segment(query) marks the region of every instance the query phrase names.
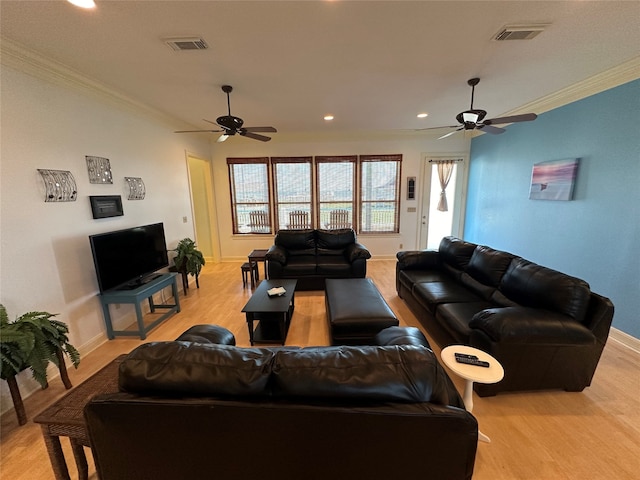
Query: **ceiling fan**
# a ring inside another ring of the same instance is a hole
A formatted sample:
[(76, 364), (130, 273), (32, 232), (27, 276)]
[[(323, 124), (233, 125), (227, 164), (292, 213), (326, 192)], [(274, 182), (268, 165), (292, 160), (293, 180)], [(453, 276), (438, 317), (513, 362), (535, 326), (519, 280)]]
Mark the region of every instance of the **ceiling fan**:
[(229, 85), (222, 85), (222, 91), (227, 94), (228, 115), (218, 117), (215, 122), (204, 119), (203, 120), (214, 125), (218, 125), (222, 129), (210, 130), (186, 130), (176, 131), (173, 133), (187, 133), (210, 132), (223, 132), (216, 142), (223, 142), (229, 137), (238, 134), (246, 137), (265, 142), (270, 141), (271, 138), (255, 132), (268, 132), (275, 133), (278, 131), (273, 127), (243, 127), (244, 120), (231, 114), (229, 93), (234, 89)]
[(455, 128), (457, 129), (438, 138), (442, 139), (452, 135), (461, 130), (480, 130), (492, 134), (500, 134), (505, 132), (504, 128), (494, 126), (494, 124), (504, 124), (536, 120), (537, 115), (533, 113), (509, 116), (483, 120), (487, 113), (485, 110), (478, 109), (474, 109), (473, 106), (475, 87), (479, 82), (480, 78), (472, 78), (467, 81), (468, 85), (472, 87), (471, 100), (471, 104), (470, 109), (457, 114), (456, 119), (459, 123), (459, 125), (448, 126), (444, 127), (433, 127), (421, 129), (416, 129), (420, 131), (425, 130), (448, 128)]

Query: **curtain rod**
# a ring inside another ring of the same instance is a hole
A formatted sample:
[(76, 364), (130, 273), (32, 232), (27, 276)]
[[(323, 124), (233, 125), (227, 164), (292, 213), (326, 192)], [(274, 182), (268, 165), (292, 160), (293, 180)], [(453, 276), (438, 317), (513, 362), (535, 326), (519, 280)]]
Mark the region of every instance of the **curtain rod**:
[(455, 159), (453, 158), (451, 159), (436, 159), (438, 160), (432, 159), (428, 160), (429, 164), (430, 163), (436, 162), (434, 163), (441, 162), (460, 162), (464, 160), (465, 159), (459, 158)]

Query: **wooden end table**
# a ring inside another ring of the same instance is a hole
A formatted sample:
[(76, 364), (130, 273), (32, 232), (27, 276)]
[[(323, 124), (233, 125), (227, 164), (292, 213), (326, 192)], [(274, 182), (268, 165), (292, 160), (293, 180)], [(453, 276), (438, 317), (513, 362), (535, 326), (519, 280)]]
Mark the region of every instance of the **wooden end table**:
[[(254, 249), (249, 253), (248, 258), (250, 265), (255, 264), (257, 265), (258, 262), (263, 262), (264, 266), (264, 278), (266, 279), (268, 278), (267, 274), (266, 257), (267, 249)], [(255, 288), (255, 282), (253, 276), (251, 279), (251, 289)], [(255, 280), (259, 280), (259, 268), (257, 272), (257, 277)]]
[(118, 371), (120, 363), (127, 355), (121, 355), (65, 395), (34, 418), (34, 422), (41, 424), (44, 440), (56, 480), (70, 480), (69, 472), (60, 441), (60, 437), (68, 437), (70, 442), (78, 471), (78, 478), (84, 480), (88, 479), (88, 466), (83, 446), (91, 447), (83, 413), (85, 405), (96, 395), (100, 394), (118, 392)]
[[(502, 365), (494, 357), (483, 351), (469, 346), (457, 345), (452, 345), (445, 348), (441, 351), (441, 357), (446, 366), (450, 368), (455, 374), (466, 380), (463, 399), (467, 412), (472, 412), (473, 408), (473, 382), (488, 384), (497, 383), (504, 377), (504, 371)], [(489, 362), (490, 366), (488, 368), (460, 363), (455, 360), (455, 353), (460, 353), (477, 356), (479, 360)], [(478, 436), (479, 440), (490, 443), (490, 438), (479, 431)]]

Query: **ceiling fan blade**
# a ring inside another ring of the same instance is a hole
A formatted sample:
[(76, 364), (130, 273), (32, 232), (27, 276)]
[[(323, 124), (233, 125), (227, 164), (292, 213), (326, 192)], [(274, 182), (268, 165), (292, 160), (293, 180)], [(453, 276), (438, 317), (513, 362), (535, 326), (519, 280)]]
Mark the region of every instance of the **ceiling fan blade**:
[(414, 129), (414, 131), (422, 131), (439, 129), (450, 128), (456, 128), (460, 126), (458, 125), (452, 125), (454, 126), (449, 126), (431, 127), (418, 129)]
[(211, 133), (220, 132), (224, 130), (183, 130), (181, 131), (174, 131), (174, 133), (198, 133), (207, 132)]
[(276, 128), (270, 126), (266, 126), (264, 127), (243, 127), (242, 131), (243, 130), (247, 132), (266, 132), (277, 133), (277, 132)]
[(525, 114), (511, 116), (501, 117), (486, 120), (482, 123), (486, 125), (499, 124), (512, 123), (528, 121), (532, 121), (537, 118), (537, 114), (533, 113), (529, 113)]
[(438, 136), (438, 140), (446, 138), (458, 132), (459, 131), (463, 130), (463, 128), (459, 128), (454, 131), (450, 132), (439, 137)]
[(478, 125), (477, 128), (478, 129), (484, 132), (486, 132), (492, 134), (501, 134), (505, 132), (506, 130), (502, 128), (493, 126), (491, 125)]
[(216, 122), (205, 119), (201, 119), (204, 121), (214, 125), (219, 125)]
[(271, 140), (271, 138), (266, 136), (246, 131), (237, 132), (242, 136), (265, 142), (267, 142)]

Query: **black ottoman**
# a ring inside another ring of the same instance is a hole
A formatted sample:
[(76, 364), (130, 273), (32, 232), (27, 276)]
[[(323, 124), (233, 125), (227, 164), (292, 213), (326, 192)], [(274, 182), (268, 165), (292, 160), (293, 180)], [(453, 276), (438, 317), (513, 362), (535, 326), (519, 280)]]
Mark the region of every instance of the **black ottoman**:
[(375, 335), (383, 329), (400, 324), (398, 320), (371, 280), (367, 278), (358, 278), (354, 279), (326, 279), (325, 297), (327, 317), (332, 345), (375, 345)]
[(236, 346), (236, 341), (232, 332), (225, 328), (217, 325), (204, 325), (196, 325), (183, 332), (175, 341), (186, 341), (196, 343), (209, 343)]

